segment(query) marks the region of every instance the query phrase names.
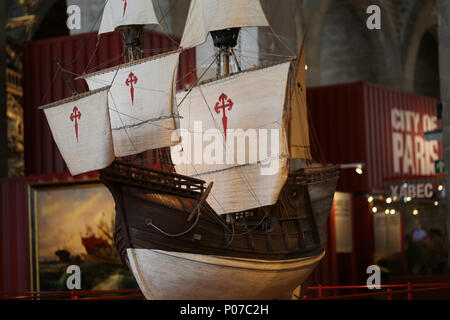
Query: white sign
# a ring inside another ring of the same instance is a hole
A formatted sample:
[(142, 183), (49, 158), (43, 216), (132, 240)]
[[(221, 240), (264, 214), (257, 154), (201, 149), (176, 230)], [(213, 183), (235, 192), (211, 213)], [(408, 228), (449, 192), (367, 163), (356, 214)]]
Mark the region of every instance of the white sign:
[(375, 247), (375, 253), (380, 254), (391, 254), (401, 252), (401, 245), (402, 241), (401, 236), (401, 215), (397, 213), (395, 215), (379, 213), (374, 215), (374, 225)]
[(351, 202), (351, 194), (347, 193), (337, 192), (336, 191), (334, 199), (334, 218), (335, 222), (336, 250), (337, 253), (352, 253), (352, 225)]
[(424, 132), (438, 130), (438, 120), (436, 116), (418, 113), (412, 111), (402, 110), (395, 108), (391, 110), (392, 139), (393, 161), (394, 173), (400, 175), (431, 175), (435, 174), (435, 161), (439, 159), (439, 146), (437, 141), (425, 141)]

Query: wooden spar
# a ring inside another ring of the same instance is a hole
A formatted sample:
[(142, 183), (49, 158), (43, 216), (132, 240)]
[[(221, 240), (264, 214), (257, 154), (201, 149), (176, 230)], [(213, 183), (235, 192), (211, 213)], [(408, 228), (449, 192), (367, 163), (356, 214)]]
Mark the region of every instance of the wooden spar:
[(197, 211), (200, 216), (200, 212), (199, 210), (203, 205), (206, 201), (213, 186), (213, 182), (210, 182), (210, 183), (197, 204), (192, 211), (187, 220), (189, 222), (191, 221)]
[(66, 84), (71, 90), (72, 92), (72, 96), (76, 96), (78, 93), (75, 88), (72, 82), (70, 81), (68, 72), (62, 67), (61, 62), (58, 58), (57, 61), (57, 66), (60, 73), (61, 73)]

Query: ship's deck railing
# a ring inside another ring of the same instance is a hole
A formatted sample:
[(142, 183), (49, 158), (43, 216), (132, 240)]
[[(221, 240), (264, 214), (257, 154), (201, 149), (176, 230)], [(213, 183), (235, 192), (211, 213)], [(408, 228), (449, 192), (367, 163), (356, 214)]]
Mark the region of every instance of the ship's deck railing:
[[(369, 290), (367, 285), (328, 286), (319, 285), (315, 286), (310, 286), (306, 289), (311, 292), (315, 292), (314, 296), (303, 295), (300, 299), (305, 300), (339, 300), (362, 299), (369, 299), (379, 297), (384, 298), (387, 300), (393, 300), (394, 295), (396, 299), (402, 299), (413, 300), (414, 293), (433, 292), (447, 290), (450, 294), (450, 283), (413, 283), (409, 282), (405, 284), (380, 285), (380, 289), (373, 289)], [(338, 290), (342, 292), (348, 290), (350, 291), (365, 290), (366, 292), (343, 294), (334, 294)]]
[(206, 189), (204, 181), (196, 178), (185, 176), (179, 174), (146, 167), (134, 164), (117, 161), (114, 161), (112, 165), (100, 171), (100, 178), (112, 181), (130, 184), (139, 187), (149, 188), (150, 187), (160, 192), (169, 191), (186, 196), (199, 197)]
[(336, 180), (339, 178), (340, 170), (339, 166), (330, 166), (326, 167), (316, 167), (318, 168), (313, 167), (301, 169), (295, 172), (289, 173), (287, 181), (289, 184), (306, 185), (323, 182), (323, 181)]

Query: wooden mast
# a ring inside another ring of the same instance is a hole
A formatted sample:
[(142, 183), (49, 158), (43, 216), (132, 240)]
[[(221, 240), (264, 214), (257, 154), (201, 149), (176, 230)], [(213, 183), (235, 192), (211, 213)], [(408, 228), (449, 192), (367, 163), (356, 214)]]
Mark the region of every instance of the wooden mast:
[[(237, 44), (240, 28), (230, 28), (210, 32), (213, 38), (214, 46), (219, 49), (218, 65), (217, 76), (228, 76), (230, 73), (230, 56), (232, 55), (235, 57), (233, 53), (233, 49)], [(236, 64), (238, 64), (237, 60), (235, 59)]]
[(127, 25), (118, 27), (121, 35), (124, 47), (124, 57), (126, 62), (132, 62), (138, 60), (142, 58), (142, 54), (141, 45), (143, 33), (143, 25)]

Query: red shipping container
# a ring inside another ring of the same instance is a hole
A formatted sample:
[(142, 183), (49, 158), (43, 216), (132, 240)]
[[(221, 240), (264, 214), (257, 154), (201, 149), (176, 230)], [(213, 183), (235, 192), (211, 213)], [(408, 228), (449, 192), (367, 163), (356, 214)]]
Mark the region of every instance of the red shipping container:
[[(398, 91), (363, 82), (349, 84), (312, 88), (307, 90), (307, 98), (311, 119), (311, 143), (320, 147), (326, 161), (336, 164), (365, 163), (364, 172), (361, 176), (353, 170), (342, 170), (338, 190), (346, 192), (360, 192), (368, 194), (389, 191), (386, 181), (393, 178), (429, 177), (434, 175), (434, 160), (442, 159), (443, 154), (441, 141), (425, 141), (424, 132), (436, 130), (441, 127), (436, 115), (437, 100), (421, 96)], [(313, 149), (314, 157), (319, 159), (319, 153)]]
[(434, 174), (434, 160), (442, 159), (442, 142), (425, 142), (424, 132), (439, 129), (441, 125), (436, 116), (436, 106), (438, 101), (434, 99), (402, 92), (363, 82), (311, 88), (306, 91), (311, 120), (311, 143), (320, 148), (312, 147), (315, 160), (324, 157), (326, 161), (336, 164), (365, 163), (363, 175), (358, 175), (354, 169), (342, 169), (337, 191), (353, 193), (352, 208), (352, 221), (353, 249), (352, 253), (336, 253), (336, 233), (334, 221), (334, 209), (330, 216), (328, 235), (327, 255), (310, 278), (310, 284), (334, 285), (339, 284), (364, 284), (367, 277), (366, 267), (374, 263), (374, 253), (375, 249), (373, 215), (365, 194), (390, 193), (389, 186), (392, 179), (416, 180), (418, 178), (431, 178)]

